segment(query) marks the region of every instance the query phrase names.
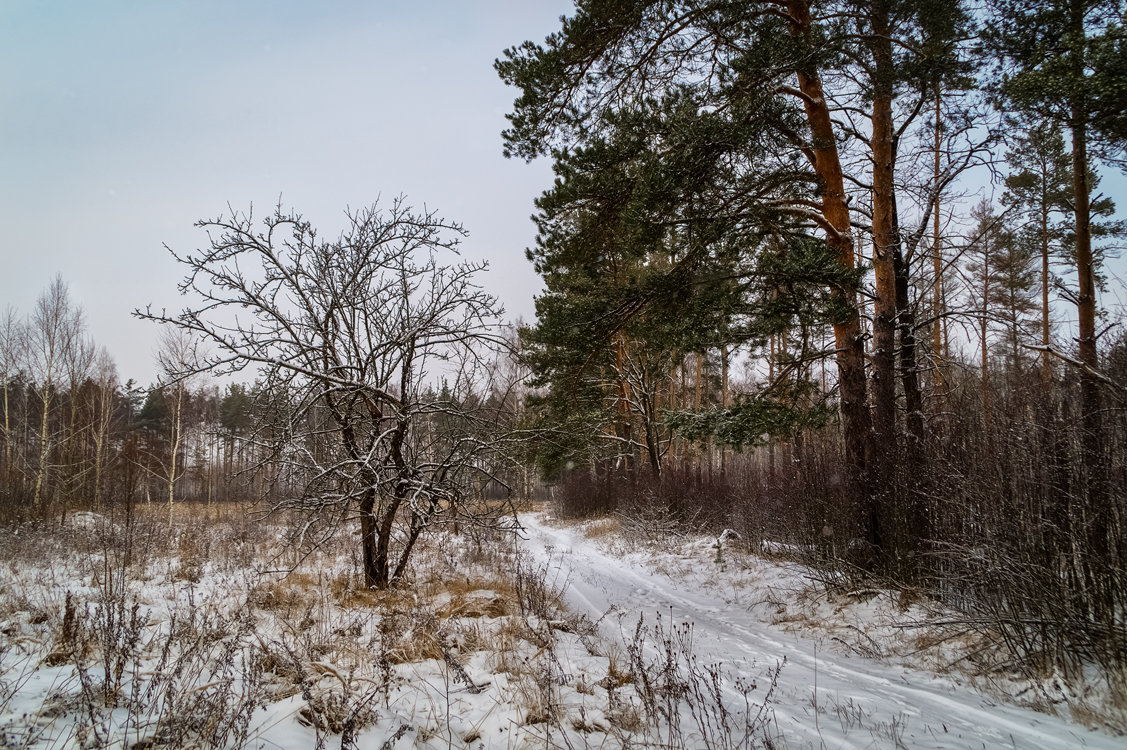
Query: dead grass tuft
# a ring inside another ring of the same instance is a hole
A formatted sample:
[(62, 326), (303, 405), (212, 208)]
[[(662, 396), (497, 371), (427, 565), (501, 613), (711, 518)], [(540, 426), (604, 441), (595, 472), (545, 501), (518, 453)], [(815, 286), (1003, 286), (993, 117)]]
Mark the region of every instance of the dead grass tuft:
[(394, 664), (414, 663), (429, 660), (443, 661), (445, 653), (439, 636), (431, 632), (405, 633), (388, 651), (387, 655), (389, 663)]
[(627, 733), (636, 733), (641, 731), (644, 727), (643, 717), (634, 705), (630, 704), (620, 704), (611, 708), (607, 713), (607, 718), (611, 725)]
[(367, 608), (376, 609), (380, 608), (401, 609), (406, 606), (406, 601), (401, 590), (378, 591), (365, 587), (357, 577), (348, 572), (343, 572), (330, 579), (329, 584), (329, 592), (334, 602), (345, 608)]
[(76, 663), (84, 658), (88, 649), (88, 644), (79, 638), (80, 625), (76, 598), (68, 591), (65, 599), (64, 612), (59, 633), (53, 648), (43, 660), (44, 665), (52, 667), (70, 663)]
[(1083, 699), (1072, 701), (1069, 706), (1072, 720), (1084, 726), (1091, 728), (1097, 728), (1121, 736), (1127, 731), (1127, 690), (1124, 686), (1112, 687), (1112, 694), (1100, 705), (1093, 705), (1088, 701)]
[(618, 518), (614, 517), (608, 517), (590, 521), (582, 525), (582, 531), (587, 538), (594, 539), (603, 538), (620, 534), (620, 524)]
[(484, 618), (495, 618), (505, 616), (518, 609), (511, 593), (508, 598), (490, 589), (476, 589), (468, 592), (460, 592), (453, 595), (446, 604), (438, 610), (438, 616), (446, 619), (457, 618), (475, 619)]
[(317, 582), (310, 574), (301, 572), (291, 572), (283, 578), (261, 584), (251, 591), (248, 601), (253, 606), (265, 611), (286, 612), (309, 609), (316, 602), (319, 587)]
[(620, 666), (615, 658), (610, 658), (608, 665), (608, 670), (606, 676), (596, 684), (609, 691), (617, 689), (633, 683), (635, 678), (633, 674)]
[(589, 717), (582, 715), (572, 719), (571, 725), (574, 730), (585, 734), (596, 733), (607, 733), (609, 727), (597, 719), (592, 719)]
[(490, 652), (487, 664), (494, 674), (504, 673), (517, 677), (527, 674), (530, 669), (528, 656), (532, 653), (532, 646), (526, 639), (527, 627), (518, 616), (508, 616), (498, 621), (499, 627), (491, 632), (491, 642), (487, 648)]
[(901, 612), (905, 612), (913, 605), (923, 601), (925, 598), (919, 590), (912, 587), (907, 586), (900, 589), (897, 602)]

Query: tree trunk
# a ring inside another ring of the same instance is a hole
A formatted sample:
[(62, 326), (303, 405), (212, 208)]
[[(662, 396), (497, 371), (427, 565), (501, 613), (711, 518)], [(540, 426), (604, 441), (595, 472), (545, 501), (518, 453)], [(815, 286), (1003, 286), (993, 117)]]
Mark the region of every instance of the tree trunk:
[(433, 496), (430, 500), (426, 515), (412, 512), (409, 530), (398, 562), (390, 579), (391, 585), (397, 585), (402, 579), (406, 572), (413, 549), (428, 521), (438, 510), (438, 502)]
[(49, 411), (52, 385), (49, 377), (43, 386), (42, 397), (43, 407), (41, 425), (39, 463), (37, 468), (36, 481), (33, 502), (33, 508), (36, 513), (40, 511), (43, 500), (42, 496), (47, 464), (49, 448), (48, 430), (49, 426)]
[[(871, 421), (866, 394), (865, 354), (856, 289), (838, 286), (832, 293), (843, 300), (848, 312), (833, 324), (835, 339), (846, 459), (851, 472), (850, 481), (853, 496), (859, 500), (867, 542), (878, 551), (884, 544), (872, 497), (868, 472), (871, 444)], [(810, 68), (797, 73), (799, 88), (803, 95), (806, 117), (810, 130), (815, 171), (821, 185), (822, 214), (830, 229), (827, 233), (827, 244), (843, 268), (855, 268), (855, 249), (840, 160), (832, 121), (818, 72)], [(809, 3), (804, 0), (788, 0), (787, 7), (794, 34), (809, 41), (811, 37), (811, 19)]]
[(94, 492), (93, 503), (96, 510), (100, 513), (103, 503), (103, 477), (105, 458), (105, 447), (110, 435), (109, 429), (112, 416), (112, 407), (113, 391), (109, 385), (101, 387), (98, 408), (98, 416), (97, 427), (94, 439), (95, 446), (94, 465)]
[[(942, 288), (942, 257), (939, 195), (937, 193), (934, 208), (932, 241), (933, 271), (932, 310), (933, 317), (932, 342), (932, 355), (935, 360), (934, 378), (935, 392), (940, 395), (945, 387), (943, 371), (943, 362), (946, 357), (943, 317), (944, 311)], [(942, 98), (940, 86), (936, 83), (933, 184), (937, 191), (939, 186), (941, 173), (941, 106)]]
[(894, 182), (895, 150), (892, 108), (892, 53), (887, 6), (878, 0), (871, 5), (870, 17), (873, 34), (872, 51), (874, 68), (873, 85), (871, 153), (873, 162), (872, 224), (875, 289), (872, 355), (872, 396), (873, 450), (871, 470), (875, 490), (881, 498), (881, 505), (895, 504), (893, 476), (897, 454), (895, 356), (895, 333), (897, 316), (895, 256), (900, 246), (896, 231)]
[(5, 459), (4, 473), (5, 485), (9, 493), (14, 491), (14, 476), (12, 460), (12, 439), (10, 428), (9, 403), (9, 383), (6, 371), (5, 373), (3, 387)]
[[(771, 489), (775, 487), (776, 471), (776, 439), (772, 436), (768, 445), (768, 481)], [(775, 378), (776, 350), (776, 338), (773, 333), (769, 337), (768, 375), (768, 383), (773, 385)]]
[(170, 442), (171, 455), (168, 476), (168, 500), (169, 522), (170, 528), (173, 523), (174, 496), (177, 477), (177, 456), (181, 442), (182, 416), (184, 388), (178, 384), (175, 414)]
[(633, 479), (635, 471), (635, 455), (633, 447), (633, 421), (630, 412), (630, 391), (626, 376), (625, 363), (626, 354), (624, 338), (620, 333), (616, 338), (615, 352), (616, 356), (616, 382), (617, 388), (616, 398), (617, 420), (615, 427), (615, 434), (622, 442), (625, 459), (627, 474)]
[[(721, 407), (722, 411), (726, 412), (728, 408), (729, 378), (729, 358), (730, 354), (727, 345), (721, 347)], [(721, 443), (719, 448), (720, 452), (720, 472), (722, 477), (726, 477), (727, 467), (727, 456), (726, 445)]]
[(896, 292), (900, 338), (899, 356), (901, 381), (905, 398), (907, 433), (911, 439), (921, 447), (924, 439), (924, 426), (923, 399), (919, 381), (919, 370), (917, 360), (915, 330), (915, 316), (910, 306), (909, 293), (909, 284), (910, 270), (898, 247), (893, 257), (896, 268)]
[(1051, 387), (1052, 377), (1052, 369), (1051, 356), (1049, 352), (1051, 328), (1050, 323), (1049, 290), (1050, 271), (1049, 262), (1050, 241), (1048, 223), (1049, 208), (1047, 190), (1047, 179), (1043, 175), (1040, 214), (1041, 264), (1042, 342), (1042, 346), (1046, 348), (1042, 355), (1042, 361), (1041, 372), (1043, 389), (1046, 395)]
[(359, 512), (361, 531), (362, 560), (366, 587), (382, 589), (387, 588), (387, 569), (386, 556), (381, 570), (377, 557), (378, 539), (375, 513), (375, 489), (369, 489), (363, 495), (359, 504)]
[[(1078, 358), (1088, 368), (1080, 372), (1080, 401), (1082, 433), (1082, 459), (1085, 470), (1087, 487), (1085, 513), (1088, 531), (1087, 540), (1092, 561), (1105, 562), (1108, 548), (1108, 512), (1106, 500), (1107, 471), (1102, 456), (1104, 437), (1099, 381), (1091, 374), (1099, 366), (1096, 333), (1096, 296), (1094, 258), (1091, 241), (1089, 168), (1087, 148), (1086, 115), (1080, 103), (1074, 103), (1072, 116), (1073, 164), (1073, 186), (1075, 213), (1075, 252), (1079, 284), (1077, 301), (1078, 315)], [(1097, 577), (1089, 572), (1090, 579)]]
[(990, 381), (988, 365), (988, 314), (990, 287), (990, 269), (991, 237), (988, 231), (983, 237), (983, 284), (981, 304), (982, 308), (980, 315), (980, 336), (981, 340), (980, 357), (980, 369), (982, 393), (982, 406), (984, 423), (988, 433), (991, 423), (990, 411), (991, 407), (990, 388)]

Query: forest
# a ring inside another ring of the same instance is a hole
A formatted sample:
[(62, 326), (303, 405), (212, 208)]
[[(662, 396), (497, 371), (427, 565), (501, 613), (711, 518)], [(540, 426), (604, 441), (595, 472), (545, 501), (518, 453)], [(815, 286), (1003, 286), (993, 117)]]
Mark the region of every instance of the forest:
[(889, 577), (995, 618), (1014, 642), (1046, 664), (1123, 663), (1124, 333), (1106, 302), (1122, 287), (1107, 271), (1126, 227), (1114, 217), (1114, 198), (1100, 191), (1100, 168), (1122, 168), (1126, 119), (1117, 76), (1124, 59), (1121, 6), (1115, 4), (1004, 2), (983, 11), (958, 3), (586, 3), (546, 42), (510, 48), (495, 67), (519, 92), (504, 139), (509, 154), (527, 159), (550, 154), (557, 179), (537, 202), (538, 244), (527, 253), (547, 285), (521, 341), (537, 391), (528, 398), (545, 434), (535, 452), (544, 476), (557, 477), (565, 512), (615, 511), (661, 523), (730, 527), (754, 538), (802, 540), (837, 574)]
[[(896, 602), (933, 601), (947, 626), (1000, 655), (991, 664), (1030, 678), (1103, 685), (1127, 706), (1127, 355), (1120, 254), (1127, 224), (1119, 217), (1127, 145), (1127, 33), (1119, 0), (578, 0), (557, 31), (501, 53), (495, 72), (516, 94), (501, 138), (506, 157), (551, 161), (555, 178), (534, 203), (535, 244), (524, 252), (542, 280), (534, 320), (510, 321), (489, 288), (491, 269), (457, 254), (466, 230), (460, 223), (402, 197), (348, 210), (345, 230), (327, 239), (295, 209), (229, 211), (198, 223), (198, 248), (168, 248), (182, 274), (179, 307), (135, 310), (161, 330), (155, 383), (121, 380), (111, 353), (95, 344), (62, 275), (25, 311), (0, 317), (0, 514), (2, 547), (19, 549), (15, 535), (111, 518), (116, 527), (82, 544), (102, 546), (101, 610), (86, 608), (88, 644), (68, 588), (50, 661), (76, 664), (84, 700), (112, 705), (110, 651), (128, 663), (128, 572), (159, 557), (160, 534), (199, 546), (210, 518), (233, 546), (266, 523), (280, 546), (267, 566), (316, 575), (311, 560), (347, 570), (339, 575), (333, 617), (361, 604), (388, 612), (482, 560), (482, 544), (502, 545), (485, 564), (513, 567), (481, 590), (510, 591), (537, 659), (562, 637), (554, 630), (565, 595), (507, 544), (538, 507), (562, 523), (609, 524), (625, 537), (668, 545), (695, 535), (802, 566), (819, 591), (891, 591)], [(645, 663), (641, 620), (621, 685), (634, 684), (638, 721), (666, 729), (641, 741), (608, 687), (608, 746), (786, 747), (756, 713), (742, 713), (740, 738), (701, 725), (696, 735), (657, 702), (682, 699), (720, 673), (702, 674), (684, 652), (686, 677), (664, 693), (645, 681), (657, 663)], [(380, 723), (352, 675), (327, 675), (339, 693), (314, 694), (316, 653), (282, 639), (273, 655), (294, 670), (306, 726), (349, 747), (362, 727)], [(450, 679), (478, 694), (453, 643), (467, 636), (437, 626), (432, 658), (446, 671), (446, 732), (450, 732)], [(545, 746), (569, 746), (597, 731), (561, 723), (555, 745), (551, 690), (537, 694)], [(214, 720), (213, 746), (245, 743), (255, 703)], [(422, 618), (380, 628), (386, 712), (393, 639), (421, 628)], [(101, 681), (86, 682), (82, 654), (104, 649)], [(694, 716), (732, 717), (721, 701), (685, 708)], [(604, 618), (555, 628), (594, 639)], [(88, 745), (112, 744), (90, 707)], [(1127, 722), (1101, 715), (1087, 724), (1122, 732)], [(652, 636), (675, 662), (673, 630)], [(419, 746), (439, 736), (409, 725)]]

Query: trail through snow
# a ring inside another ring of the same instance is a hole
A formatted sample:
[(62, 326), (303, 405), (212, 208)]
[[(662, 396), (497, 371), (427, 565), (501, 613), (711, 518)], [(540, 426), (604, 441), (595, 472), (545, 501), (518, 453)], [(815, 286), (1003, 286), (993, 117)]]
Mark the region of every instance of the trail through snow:
[(1090, 730), (1061, 718), (999, 702), (949, 678), (819, 647), (817, 640), (791, 633), (757, 619), (743, 604), (728, 601), (714, 591), (647, 570), (643, 565), (608, 554), (575, 527), (559, 528), (545, 525), (540, 517), (532, 513), (519, 519), (528, 531), (527, 548), (538, 562), (552, 567), (557, 580), (569, 582), (565, 596), (572, 607), (601, 622), (605, 636), (628, 639), (641, 615), (651, 624), (660, 616), (667, 623), (693, 622), (694, 653), (707, 661), (722, 661), (732, 674), (764, 680), (776, 663), (785, 660), (772, 701), (777, 729), (787, 748), (859, 749), (864, 748), (1012, 748), (1019, 750), (1127, 749), (1127, 739)]

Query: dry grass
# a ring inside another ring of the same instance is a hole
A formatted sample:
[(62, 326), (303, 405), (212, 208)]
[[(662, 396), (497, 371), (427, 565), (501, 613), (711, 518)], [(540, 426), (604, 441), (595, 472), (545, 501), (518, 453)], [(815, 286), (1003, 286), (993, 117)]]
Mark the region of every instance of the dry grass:
[(1091, 702), (1083, 699), (1070, 703), (1071, 720), (1088, 727), (1097, 728), (1122, 736), (1127, 725), (1127, 686), (1120, 684), (1110, 686), (1110, 696), (1097, 706)]
[(516, 611), (518, 607), (511, 585), (507, 587), (509, 591), (499, 592), (493, 588), (487, 588), (483, 585), (463, 590), (455, 590), (444, 592), (446, 601), (438, 608), (438, 616), (447, 619), (470, 619), (503, 617)]
[(621, 531), (620, 523), (618, 517), (607, 517), (586, 522), (582, 526), (582, 531), (587, 538), (596, 539), (619, 535)]
[(302, 611), (310, 607), (317, 601), (318, 589), (317, 583), (309, 573), (293, 572), (281, 579), (265, 581), (252, 591), (248, 601), (259, 610), (281, 612)]
[(624, 669), (619, 663), (619, 659), (617, 655), (613, 655), (609, 658), (609, 662), (606, 675), (598, 684), (605, 689), (609, 690), (613, 690), (621, 688), (634, 683), (634, 676), (628, 669)]
[(492, 673), (502, 673), (514, 676), (525, 674), (529, 669), (529, 657), (536, 652), (525, 639), (525, 629), (516, 617), (502, 619), (499, 627), (491, 633), (492, 643), (487, 664)]
[[(605, 652), (591, 623), (565, 614), (562, 593), (567, 582), (553, 579), (548, 567), (531, 565), (507, 535), (466, 529), (461, 536), (437, 534), (419, 546), (404, 586), (382, 592), (365, 589), (352, 531), (344, 528), (317, 551), (290, 549), (286, 519), (259, 520), (235, 507), (183, 503), (173, 508), (173, 528), (169, 528), (167, 506), (137, 507), (132, 518), (90, 515), (65, 529), (20, 530), (19, 537), (0, 527), (0, 552), (8, 568), (0, 589), (0, 612), (13, 614), (4, 642), (27, 644), (32, 673), (43, 664), (74, 668), (80, 677), (47, 698), (40, 709), (91, 746), (162, 747), (242, 747), (255, 708), (289, 699), (297, 704), (289, 714), (316, 733), (319, 744), (348, 746), (380, 713), (423, 704), (428, 718), (402, 717), (415, 728), (415, 739), (450, 735), (455, 744), (483, 742), (481, 730), (450, 724), (451, 696), (492, 690), (493, 712), (510, 712), (512, 727), (526, 726), (529, 738), (572, 731), (598, 747), (635, 732), (646, 736), (631, 675), (617, 660), (590, 656)], [(561, 663), (562, 648), (574, 648), (575, 637), (588, 650), (583, 667)], [(0, 642), (0, 675), (6, 678), (19, 664)], [(36, 748), (36, 740), (13, 732), (0, 737), (0, 743)], [(578, 697), (602, 713), (591, 718), (573, 705)], [(140, 727), (128, 738), (110, 736), (113, 727)], [(0, 725), (11, 696), (0, 683)]]

